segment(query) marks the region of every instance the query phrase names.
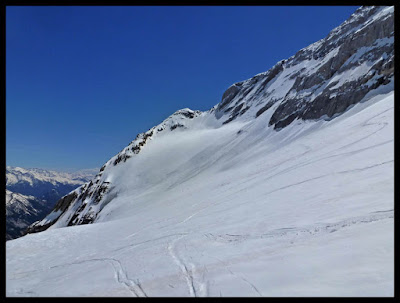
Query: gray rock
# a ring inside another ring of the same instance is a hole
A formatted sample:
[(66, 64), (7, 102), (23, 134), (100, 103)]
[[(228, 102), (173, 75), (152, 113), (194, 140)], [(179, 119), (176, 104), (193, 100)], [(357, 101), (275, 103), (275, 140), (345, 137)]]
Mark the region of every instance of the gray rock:
[[(368, 92), (393, 80), (394, 72), (394, 13), (380, 14), (385, 7), (361, 7), (344, 23), (330, 32), (327, 37), (306, 48), (302, 49), (289, 59), (281, 61), (268, 71), (250, 79), (233, 85), (224, 94), (215, 114), (217, 118), (225, 117), (224, 125), (242, 116), (240, 109), (244, 106), (260, 106), (257, 111), (255, 117), (258, 117), (277, 103), (279, 104), (274, 111), (268, 124), (276, 129), (284, 128), (296, 119), (311, 120), (323, 118), (331, 118), (346, 111), (349, 107), (361, 101)], [(318, 69), (311, 72), (306, 66), (286, 76), (288, 80), (294, 80), (292, 87), (284, 97), (274, 98), (274, 91), (269, 91), (268, 86), (285, 70), (311, 59), (320, 60), (321, 64)], [(339, 80), (332, 81), (337, 75), (342, 75), (363, 64), (371, 65), (370, 72), (355, 79), (350, 79), (338, 86)], [(255, 99), (258, 103), (252, 104)]]

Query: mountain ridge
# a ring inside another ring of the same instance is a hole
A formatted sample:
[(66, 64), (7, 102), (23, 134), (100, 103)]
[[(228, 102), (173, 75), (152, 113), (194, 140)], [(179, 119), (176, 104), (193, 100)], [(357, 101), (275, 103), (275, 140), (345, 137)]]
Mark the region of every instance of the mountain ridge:
[[(221, 102), (205, 112), (191, 110), (187, 108), (179, 110), (151, 129), (139, 135), (126, 147), (104, 164), (97, 175), (91, 181), (86, 183), (58, 202), (54, 210), (59, 215), (50, 214), (53, 219), (35, 223), (29, 227), (28, 232), (35, 232), (44, 230), (55, 223), (59, 218), (63, 218), (62, 226), (91, 223), (95, 221), (98, 214), (112, 199), (114, 195), (107, 195), (113, 190), (112, 182), (102, 174), (136, 155), (151, 141), (163, 135), (166, 130), (177, 132), (193, 127), (216, 129), (223, 127), (235, 120), (244, 122), (256, 119), (268, 112), (268, 125), (278, 131), (297, 120), (302, 121), (323, 119), (328, 120), (341, 114), (353, 105), (373, 96), (377, 88), (385, 88), (387, 92), (393, 89), (394, 62), (393, 37), (393, 7), (359, 7), (350, 18), (330, 32), (328, 36), (302, 49), (288, 59), (280, 61), (269, 70), (246, 80), (233, 84), (224, 92)], [(69, 215), (65, 214), (69, 208)]]
[[(229, 113), (229, 119), (223, 122), (228, 123), (244, 114), (251, 106), (258, 106), (257, 117), (275, 104), (279, 104), (268, 124), (276, 129), (280, 129), (288, 125), (296, 119), (313, 120), (326, 116), (330, 118), (336, 114), (342, 113), (350, 106), (357, 103), (371, 90), (381, 85), (389, 84), (394, 74), (394, 47), (393, 7), (361, 7), (343, 23), (331, 31), (328, 36), (302, 49), (290, 58), (280, 61), (269, 70), (244, 81), (233, 84), (224, 94), (217, 108), (219, 118)], [(366, 73), (363, 64), (370, 64), (369, 69), (370, 73)], [(339, 82), (345, 76), (352, 81)], [(280, 83), (281, 87), (274, 86), (274, 81)], [(358, 49), (362, 45), (365, 49)], [(260, 93), (263, 100), (260, 102)], [(372, 58), (368, 57), (373, 54)]]

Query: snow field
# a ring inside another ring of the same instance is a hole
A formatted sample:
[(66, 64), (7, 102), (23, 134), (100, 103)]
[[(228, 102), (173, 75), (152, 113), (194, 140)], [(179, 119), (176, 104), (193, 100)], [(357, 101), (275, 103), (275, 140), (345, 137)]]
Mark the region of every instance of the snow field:
[(104, 173), (114, 186), (110, 193), (116, 197), (105, 206), (94, 224), (51, 229), (6, 242), (6, 296), (394, 296), (394, 221), (394, 123), (393, 115), (394, 101), (393, 92), (376, 96), (330, 121), (296, 121), (278, 132), (266, 127), (272, 108), (253, 121), (234, 121), (217, 129), (213, 123), (199, 123), (194, 119), (186, 130), (176, 130), (150, 140), (138, 155)]

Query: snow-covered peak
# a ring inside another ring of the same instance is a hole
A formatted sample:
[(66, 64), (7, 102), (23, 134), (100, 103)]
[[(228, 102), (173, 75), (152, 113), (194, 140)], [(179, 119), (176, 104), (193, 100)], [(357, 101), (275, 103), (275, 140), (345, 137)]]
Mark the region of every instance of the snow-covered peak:
[(27, 206), (30, 204), (29, 200), (35, 200), (35, 197), (33, 196), (24, 195), (17, 193), (15, 193), (6, 189), (6, 205), (7, 207), (14, 204), (19, 203), (22, 205)]
[[(380, 93), (385, 93), (393, 90), (394, 63), (394, 34), (393, 9), (389, 7), (363, 7), (358, 10), (345, 22), (330, 32), (327, 37), (301, 50), (287, 60), (281, 60), (270, 69), (251, 78), (231, 85), (223, 94), (221, 102), (205, 113), (186, 108), (176, 111), (162, 122), (145, 132), (137, 135), (133, 141), (105, 164), (94, 178), (58, 202), (52, 214), (44, 222), (35, 225), (32, 231), (45, 229), (57, 221), (56, 227), (94, 222), (103, 208), (124, 190), (116, 189), (123, 182), (123, 177), (132, 178), (135, 182), (124, 185), (127, 191), (137, 188), (149, 188), (164, 178), (173, 180), (174, 172), (186, 161), (201, 162), (205, 160), (201, 155), (191, 158), (191, 154), (211, 143), (219, 147), (218, 137), (209, 134), (222, 132), (226, 129), (233, 129), (240, 133), (244, 131), (241, 127), (247, 124), (257, 124), (259, 129), (281, 130), (293, 123), (299, 124), (303, 121), (329, 120), (343, 113), (355, 104), (369, 99)], [(180, 148), (183, 137), (189, 134), (199, 140), (195, 143), (191, 142)], [(196, 145), (203, 140), (207, 133), (209, 139), (200, 146)], [(128, 176), (135, 170), (135, 178)]]
[(201, 115), (202, 113), (201, 111), (195, 110), (195, 111), (188, 108), (184, 108), (179, 110), (175, 112), (160, 124), (154, 128), (156, 131), (158, 133), (164, 130), (169, 128), (171, 131), (177, 128), (187, 127), (189, 121)]

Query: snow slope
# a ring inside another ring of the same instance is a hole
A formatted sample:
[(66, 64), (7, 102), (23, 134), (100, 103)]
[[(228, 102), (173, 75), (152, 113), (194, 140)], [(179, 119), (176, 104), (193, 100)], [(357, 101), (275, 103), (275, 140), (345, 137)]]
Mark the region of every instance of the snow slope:
[(394, 289), (393, 192), (394, 188), (393, 115), (394, 100), (392, 92), (378, 95), (355, 106), (342, 115), (330, 121), (294, 123), (278, 132), (265, 125), (268, 114), (250, 123), (235, 121), (214, 131), (205, 127), (165, 134), (165, 140), (152, 140), (142, 151), (123, 165), (113, 167), (116, 174), (108, 176), (115, 185), (116, 197), (102, 210), (95, 224), (59, 228), (51, 227), (46, 231), (7, 242), (6, 296), (393, 296)]

